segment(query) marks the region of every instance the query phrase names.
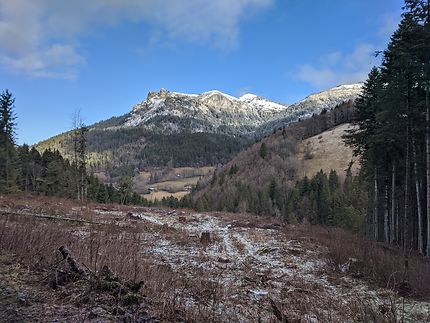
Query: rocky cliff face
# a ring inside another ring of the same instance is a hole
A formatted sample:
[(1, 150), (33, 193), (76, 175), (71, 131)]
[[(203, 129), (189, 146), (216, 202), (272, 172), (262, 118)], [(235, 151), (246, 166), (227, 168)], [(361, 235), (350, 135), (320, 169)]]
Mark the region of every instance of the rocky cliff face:
[(361, 91), (362, 84), (354, 84), (350, 85), (342, 85), (332, 89), (311, 95), (304, 99), (291, 105), (277, 103), (253, 94), (246, 94), (238, 98), (216, 91), (206, 92), (198, 95), (173, 92), (162, 89), (158, 92), (150, 92), (146, 100), (136, 105), (122, 126), (129, 127), (140, 126), (150, 130), (166, 133), (220, 133), (232, 135), (259, 135), (270, 131), (279, 125), (307, 117), (324, 109), (330, 109), (347, 101), (354, 100)]
[(319, 112), (324, 109), (331, 109), (336, 106), (343, 103), (351, 100), (355, 100), (361, 92), (364, 83), (356, 83), (358, 84), (342, 85), (338, 86), (329, 90), (313, 94), (298, 102), (292, 105), (292, 109), (309, 113), (315, 113)]
[(188, 132), (195, 133), (199, 132), (220, 133), (226, 133), (234, 135), (246, 135), (251, 133), (263, 124), (280, 116), (282, 112), (288, 109), (287, 105), (280, 104), (249, 94), (238, 98), (216, 91), (205, 92), (199, 95), (170, 92), (163, 89), (158, 92), (150, 92), (146, 100), (136, 105), (124, 125), (129, 127), (136, 126), (143, 126), (155, 130), (160, 130), (171, 133), (180, 132)]

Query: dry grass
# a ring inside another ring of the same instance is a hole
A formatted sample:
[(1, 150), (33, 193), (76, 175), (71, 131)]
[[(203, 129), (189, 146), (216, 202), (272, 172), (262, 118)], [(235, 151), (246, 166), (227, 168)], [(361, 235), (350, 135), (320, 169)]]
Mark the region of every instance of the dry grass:
[(328, 260), (337, 271), (343, 269), (350, 275), (364, 279), (380, 287), (393, 289), (402, 295), (426, 300), (430, 300), (430, 263), (430, 259), (424, 258), (409, 251), (406, 256), (402, 250), (382, 243), (377, 243), (364, 237), (356, 235), (341, 229), (312, 226), (301, 230), (306, 230), (315, 239), (320, 243), (324, 244), (328, 249)]
[[(358, 295), (354, 289), (363, 286), (358, 282), (352, 282), (345, 286), (344, 275), (337, 269), (351, 257), (366, 257), (364, 249), (372, 249), (373, 245), (363, 244), (347, 233), (306, 226), (282, 226), (277, 220), (245, 214), (214, 213), (193, 214), (182, 211), (170, 216), (171, 210), (128, 207), (113, 205), (89, 205), (84, 208), (71, 201), (52, 199), (29, 199), (27, 204), (24, 197), (16, 197), (14, 202), (0, 199), (0, 203), (36, 209), (43, 205), (44, 209), (67, 214), (74, 209), (80, 212), (76, 217), (88, 217), (103, 224), (99, 225), (87, 225), (15, 215), (1, 215), (0, 220), (0, 250), (18, 255), (18, 261), (27, 266), (30, 272), (41, 270), (56, 262), (56, 249), (61, 245), (68, 245), (78, 259), (96, 273), (105, 264), (126, 280), (146, 282), (140, 292), (144, 297), (150, 313), (165, 321), (204, 322), (259, 321), (266, 322), (287, 321), (296, 322), (317, 320), (321, 322), (395, 322), (399, 317), (398, 303), (389, 297), (381, 298), (366, 298), (367, 292)], [(211, 232), (211, 244), (204, 246), (200, 243), (200, 234), (204, 229)], [(373, 258), (381, 255), (377, 253), (371, 256), (376, 273), (382, 270), (382, 261)], [(255, 296), (253, 290), (270, 290), (269, 296)], [(130, 213), (148, 216), (140, 220), (122, 215)], [(323, 262), (326, 248), (330, 266), (315, 266)], [(411, 267), (418, 268), (411, 256)], [(225, 254), (225, 259), (219, 259), (219, 253)], [(179, 214), (188, 221), (179, 221)], [(373, 276), (375, 284), (380, 280)]]
[(160, 190), (183, 190), (184, 186), (189, 185), (196, 185), (200, 178), (200, 176), (194, 176), (196, 177), (184, 178), (180, 178), (173, 180), (159, 182), (151, 184), (151, 186)]
[[(0, 249), (19, 255), (19, 261), (28, 266), (32, 270), (48, 267), (57, 261), (55, 249), (62, 245), (68, 245), (79, 260), (95, 272), (106, 265), (124, 279), (136, 282), (141, 281), (145, 282), (143, 293), (150, 301), (149, 305), (153, 313), (164, 320), (173, 321), (181, 320), (190, 321), (200, 321), (199, 317), (206, 317), (216, 321), (220, 320), (204, 304), (199, 308), (190, 308), (186, 306), (185, 302), (189, 295), (197, 295), (202, 302), (211, 304), (219, 298), (220, 289), (200, 278), (192, 282), (174, 271), (168, 266), (161, 267), (145, 256), (145, 249), (151, 247), (141, 237), (142, 228), (138, 225), (126, 231), (120, 230), (113, 225), (81, 228), (72, 230), (62, 223), (48, 222), (16, 216), (3, 216), (0, 225)], [(175, 237), (182, 237), (179, 233)], [(196, 272), (196, 277), (200, 277)]]
[(355, 161), (352, 168), (353, 174), (356, 174), (359, 168), (359, 162), (352, 156), (352, 149), (344, 144), (341, 137), (345, 134), (345, 130), (351, 127), (349, 124), (344, 124), (302, 141), (299, 150), (299, 157), (301, 161), (303, 169), (303, 174), (309, 177), (313, 176), (322, 169), (324, 172), (329, 173), (333, 168), (340, 175), (344, 175), (346, 170), (348, 167), (351, 160)]
[(180, 199), (190, 193), (188, 192), (190, 191), (183, 191), (172, 193), (165, 191), (155, 191), (157, 192), (152, 192), (149, 194), (147, 194), (141, 195), (145, 198), (152, 201), (157, 200), (159, 201), (163, 199), (164, 198), (174, 197), (178, 199)]
[(173, 168), (169, 171), (157, 170), (159, 172), (164, 174), (154, 183), (150, 183), (151, 177), (151, 172), (147, 171), (141, 172), (134, 177), (134, 187), (137, 192), (146, 192), (149, 187), (157, 188), (158, 190), (172, 193), (182, 191), (184, 191), (184, 186), (189, 185), (195, 185), (200, 178), (200, 177), (212, 174), (215, 167), (208, 166), (204, 167), (189, 167)]

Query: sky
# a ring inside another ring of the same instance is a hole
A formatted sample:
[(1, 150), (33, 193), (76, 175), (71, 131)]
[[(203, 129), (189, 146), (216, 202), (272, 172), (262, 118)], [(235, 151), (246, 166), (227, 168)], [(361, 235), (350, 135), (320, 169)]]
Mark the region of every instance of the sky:
[(341, 84), (364, 81), (371, 67), (379, 63), (374, 51), (384, 50), (401, 17), (403, 0), (75, 0), (0, 0), (0, 92), (8, 88), (15, 97), (15, 112), (17, 116), (17, 143), (34, 143), (71, 129), (73, 116), (79, 110), (86, 125), (129, 112), (135, 104), (145, 100), (149, 91), (157, 91), (161, 88), (176, 92), (199, 93), (216, 89), (234, 96), (253, 93), (278, 102), (290, 104), (311, 94)]

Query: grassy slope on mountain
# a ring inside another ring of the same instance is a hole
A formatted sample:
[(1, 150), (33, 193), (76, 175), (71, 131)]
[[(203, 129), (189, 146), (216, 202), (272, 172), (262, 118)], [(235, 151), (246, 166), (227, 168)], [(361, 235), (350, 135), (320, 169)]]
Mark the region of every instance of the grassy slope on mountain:
[(343, 124), (302, 141), (299, 146), (299, 159), (301, 162), (301, 168), (302, 174), (309, 177), (313, 177), (318, 172), (322, 169), (325, 173), (329, 173), (332, 169), (336, 170), (337, 174), (341, 176), (344, 175), (351, 162), (352, 164), (352, 173), (356, 175), (359, 165), (358, 159), (353, 156), (352, 149), (344, 144), (341, 137), (346, 133), (346, 130), (351, 129), (351, 125), (348, 122), (347, 124)]
[[(330, 111), (324, 111), (319, 115), (290, 125), (286, 128), (281, 129), (245, 150), (241, 151), (234, 159), (216, 171), (213, 177), (202, 180), (191, 197), (199, 209), (213, 209), (235, 211), (245, 211), (260, 214), (282, 215), (286, 216), (288, 199), (289, 194), (296, 183), (304, 174), (304, 169), (310, 165), (310, 160), (300, 160), (300, 142), (308, 138), (312, 142), (312, 136), (320, 136), (321, 132), (331, 129), (340, 124), (351, 122), (353, 114), (353, 104), (348, 102)], [(339, 170), (345, 170), (350, 160), (347, 155), (344, 159), (345, 164), (338, 164)], [(339, 137), (339, 142), (331, 147), (331, 152), (335, 151), (341, 142)], [(323, 138), (329, 134), (323, 134)], [(326, 159), (329, 163), (331, 159)]]

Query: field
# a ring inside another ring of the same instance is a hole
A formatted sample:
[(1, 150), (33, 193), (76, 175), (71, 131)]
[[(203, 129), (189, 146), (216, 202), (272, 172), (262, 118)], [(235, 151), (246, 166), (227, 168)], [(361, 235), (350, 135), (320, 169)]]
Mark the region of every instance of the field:
[(214, 167), (207, 166), (198, 168), (188, 167), (174, 168), (169, 171), (162, 170), (157, 181), (153, 182), (150, 181), (151, 177), (151, 172), (142, 172), (134, 178), (134, 189), (148, 199), (153, 200), (157, 199), (160, 200), (164, 197), (168, 197), (172, 196), (178, 198), (182, 197), (189, 193), (191, 187), (196, 185), (199, 180), (202, 176), (210, 175), (213, 171)]
[[(365, 249), (375, 268), (389, 251), (374, 244), (360, 249), (357, 238), (334, 230), (288, 225), (273, 218), (257, 217), (249, 214), (209, 213), (197, 213), (193, 211), (91, 204), (83, 205), (67, 200), (17, 196), (13, 198), (0, 198), (0, 248), (2, 256), (0, 260), (0, 321), (53, 320), (96, 322), (105, 321), (125, 321), (124, 317), (129, 317), (129, 322), (183, 321), (192, 322), (395, 322), (423, 322), (429, 319), (428, 294), (417, 291), (404, 298), (398, 290), (385, 288), (391, 285), (363, 277), (358, 250)], [(58, 287), (58, 275), (67, 273), (67, 263), (61, 260), (56, 250), (63, 245), (68, 246), (80, 264), (84, 264), (90, 274), (85, 278), (75, 277)], [(112, 293), (112, 283), (100, 284), (104, 265), (117, 275), (116, 281), (129, 281), (131, 286), (141, 282), (130, 305), (130, 294)], [(428, 289), (427, 279), (417, 284)], [(421, 278), (428, 275), (428, 261), (422, 265), (427, 271)], [(411, 257), (410, 264), (415, 267), (415, 258)], [(394, 272), (389, 281), (398, 279)], [(378, 251), (373, 258), (369, 250)]]
[(353, 164), (352, 171), (355, 176), (359, 168), (359, 161), (355, 156), (353, 158), (352, 149), (344, 144), (341, 136), (345, 134), (345, 130), (350, 129), (350, 124), (344, 124), (305, 140), (300, 145), (300, 152), (299, 157), (301, 161), (303, 170), (303, 176), (313, 177), (321, 169), (328, 174), (333, 168), (340, 176), (344, 176), (351, 161)]
[(184, 190), (184, 187), (188, 185), (195, 185), (201, 177), (199, 176), (194, 176), (196, 177), (183, 178), (179, 178), (175, 180), (165, 181), (150, 184), (150, 186), (157, 189), (158, 190), (162, 190), (169, 191), (167, 190), (175, 191), (179, 191)]
[(174, 197), (178, 199), (180, 199), (190, 193), (187, 191), (181, 191), (173, 193), (169, 193), (171, 192), (160, 190), (162, 191), (158, 191), (152, 192), (148, 194), (144, 194), (143, 197), (151, 201), (157, 200), (159, 201), (163, 199), (163, 198)]

